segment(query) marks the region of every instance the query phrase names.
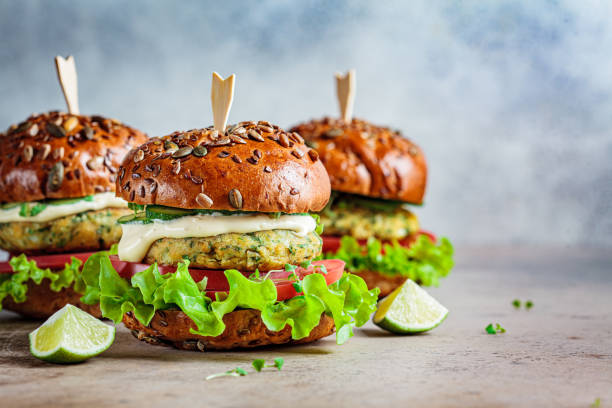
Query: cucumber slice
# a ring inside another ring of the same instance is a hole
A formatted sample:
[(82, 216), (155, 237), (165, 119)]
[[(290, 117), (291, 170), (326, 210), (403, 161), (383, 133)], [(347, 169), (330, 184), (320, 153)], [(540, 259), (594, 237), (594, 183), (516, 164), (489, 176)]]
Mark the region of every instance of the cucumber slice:
[(149, 223), (152, 221), (151, 220), (147, 218), (146, 214), (143, 212), (139, 213), (138, 213), (126, 215), (119, 218), (118, 218), (117, 222), (121, 224), (132, 223)]
[(192, 210), (176, 208), (157, 205), (150, 205), (146, 207), (146, 217), (150, 219), (170, 220), (185, 216), (197, 214), (197, 210)]

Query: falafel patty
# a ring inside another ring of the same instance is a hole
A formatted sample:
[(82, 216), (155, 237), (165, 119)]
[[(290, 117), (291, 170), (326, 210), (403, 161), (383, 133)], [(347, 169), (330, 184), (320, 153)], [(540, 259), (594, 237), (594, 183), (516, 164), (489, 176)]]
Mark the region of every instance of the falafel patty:
[(144, 262), (150, 264), (156, 262), (163, 265), (175, 265), (184, 259), (189, 259), (191, 266), (212, 269), (237, 269), (243, 271), (282, 269), (285, 264), (298, 264), (312, 259), (321, 253), (322, 243), (321, 239), (316, 233), (312, 232), (302, 236), (290, 230), (269, 230), (242, 234), (238, 233), (230, 233), (207, 237), (181, 238), (163, 238), (154, 242), (147, 253)]
[(326, 235), (348, 235), (358, 239), (366, 239), (372, 236), (379, 239), (386, 240), (401, 239), (414, 233), (419, 230), (419, 224), (416, 216), (410, 211), (400, 207), (392, 211), (384, 212), (359, 207), (345, 208), (332, 206), (332, 208), (319, 214)]
[(133, 212), (126, 208), (108, 208), (95, 211), (89, 211), (67, 216), (44, 222), (16, 222), (0, 223), (0, 247), (8, 252), (15, 253), (35, 254), (43, 252), (47, 253), (103, 250), (118, 242), (122, 233), (121, 226), (116, 222), (119, 217)]

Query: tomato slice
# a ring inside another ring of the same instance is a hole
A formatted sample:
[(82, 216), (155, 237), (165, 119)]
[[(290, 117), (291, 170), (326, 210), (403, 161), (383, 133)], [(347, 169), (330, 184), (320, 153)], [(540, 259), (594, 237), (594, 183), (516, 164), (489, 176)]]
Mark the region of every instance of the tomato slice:
[[(343, 273), (345, 264), (342, 260), (331, 259), (329, 260), (314, 261), (308, 269), (298, 267), (295, 272), (298, 277), (302, 278), (307, 275), (313, 273), (319, 273), (323, 274), (328, 285), (333, 283), (340, 279)], [(217, 270), (194, 268), (188, 268), (193, 280), (198, 282), (207, 277), (206, 294), (214, 298), (215, 293), (229, 291), (229, 285), (223, 270)], [(294, 297), (298, 295), (293, 286), (295, 279), (289, 278), (290, 272), (283, 270), (275, 270), (267, 272), (260, 272), (260, 276), (273, 280), (277, 289), (277, 300), (286, 300)], [(121, 261), (117, 256), (110, 256), (113, 266), (122, 278), (129, 279), (135, 274), (150, 267), (150, 264), (145, 264)], [(176, 267), (163, 265), (158, 267), (161, 274), (172, 273), (176, 272)], [(324, 265), (327, 271), (327, 275), (315, 266)], [(245, 276), (250, 276), (253, 272), (240, 272)]]
[[(306, 269), (299, 267), (295, 270), (296, 275), (301, 278), (312, 273), (319, 273), (323, 274), (328, 285), (333, 283), (340, 279), (343, 273), (345, 265), (343, 261), (335, 259), (314, 261), (310, 267)], [(194, 268), (188, 268), (192, 277), (197, 283), (207, 277), (207, 295), (213, 297), (216, 292), (229, 292), (229, 285), (223, 270), (217, 270)], [(283, 270), (275, 270), (267, 272), (261, 272), (260, 276), (273, 280), (277, 289), (277, 300), (287, 300), (299, 295), (294, 288), (295, 279), (289, 278), (290, 272)], [(36, 256), (31, 256), (27, 258), (35, 261), (39, 268), (49, 268), (53, 270), (61, 269), (74, 257), (84, 262), (95, 252), (84, 252), (82, 253), (59, 254)], [(116, 255), (110, 256), (112, 265), (121, 277), (129, 280), (133, 275), (150, 267), (152, 265), (132, 262), (121, 261)], [(161, 274), (172, 273), (176, 272), (176, 267), (162, 265), (158, 267)], [(14, 273), (8, 262), (0, 262), (0, 273)], [(323, 273), (320, 268), (315, 267), (324, 265), (328, 274)], [(250, 276), (253, 272), (242, 272), (246, 277)]]
[[(323, 246), (322, 250), (324, 253), (331, 252), (335, 252), (339, 249), (341, 240), (341, 236), (327, 236), (322, 236), (323, 240)], [(419, 235), (424, 235), (430, 238), (434, 243), (437, 242), (437, 237), (432, 233), (424, 230), (420, 230), (415, 234), (411, 235), (405, 238), (398, 241), (399, 244), (406, 247), (410, 247), (416, 240)], [(365, 246), (368, 240), (364, 239), (361, 239), (357, 241), (360, 245)], [(385, 243), (389, 243), (389, 241), (385, 241)]]

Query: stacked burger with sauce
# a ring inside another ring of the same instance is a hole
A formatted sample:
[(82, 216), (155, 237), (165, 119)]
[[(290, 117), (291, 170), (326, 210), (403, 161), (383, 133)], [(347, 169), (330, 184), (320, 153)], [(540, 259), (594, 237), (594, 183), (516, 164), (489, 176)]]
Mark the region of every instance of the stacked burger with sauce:
[[(443, 237), (436, 245), (437, 238), (432, 234), (421, 230), (418, 220), (411, 208), (422, 205), (427, 182), (427, 166), (422, 150), (399, 132), (351, 117), (352, 100), (341, 99), (341, 90), (353, 73), (349, 72), (345, 78), (339, 78), (338, 87), (342, 118), (325, 118), (308, 122), (295, 126), (292, 130), (306, 139), (306, 143), (318, 152), (329, 175), (333, 192), (329, 203), (320, 214), (324, 228), (324, 256), (345, 260), (349, 271), (362, 277), (370, 288), (379, 287), (381, 297), (389, 294), (408, 278), (425, 285), (436, 285), (440, 278), (448, 274), (453, 265), (452, 256), (453, 250), (449, 241)], [(352, 99), (353, 90), (347, 93)]]
[(125, 201), (114, 194), (118, 168), (124, 156), (130, 149), (147, 139), (144, 134), (116, 120), (102, 117), (51, 112), (31, 116), (20, 124), (12, 126), (0, 136), (0, 248), (12, 254), (9, 262), (0, 263), (0, 300), (4, 308), (31, 317), (46, 318), (69, 302), (82, 307), (94, 314), (100, 314), (97, 310), (82, 304), (80, 300), (79, 268), (90, 252), (107, 249), (120, 240), (121, 229), (116, 219), (130, 212)]

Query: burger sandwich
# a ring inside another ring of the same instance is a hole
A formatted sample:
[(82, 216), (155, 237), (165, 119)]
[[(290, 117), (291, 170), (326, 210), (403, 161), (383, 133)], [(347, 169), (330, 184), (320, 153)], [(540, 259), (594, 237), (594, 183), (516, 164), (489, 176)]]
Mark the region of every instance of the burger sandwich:
[(116, 254), (104, 252), (87, 259), (82, 275), (87, 289), (83, 300), (92, 304), (99, 302), (103, 316), (124, 324), (138, 339), (153, 344), (169, 344), (181, 349), (201, 351), (311, 342), (336, 332), (339, 344), (351, 336), (353, 326), (364, 324), (375, 309), (378, 291), (368, 289), (364, 281), (356, 275), (344, 274), (344, 261), (331, 259), (313, 262), (322, 249), (317, 212), (324, 208), (330, 196), (329, 178), (316, 152), (305, 145), (302, 138), (265, 121), (251, 121), (225, 126), (233, 92), (234, 75), (224, 80), (213, 73), (213, 111), (216, 126), (173, 133), (165, 137), (152, 138), (128, 154), (120, 167), (116, 183), (116, 195), (128, 202), (134, 213), (120, 219), (123, 232)]
[[(121, 228), (116, 219), (131, 212), (127, 207), (127, 202), (114, 194), (116, 177), (121, 160), (131, 148), (144, 142), (146, 138), (144, 134), (114, 119), (79, 114), (75, 94), (66, 93), (71, 113), (52, 112), (33, 115), (0, 135), (0, 249), (10, 253), (10, 261), (0, 263), (0, 307), (34, 318), (45, 318), (69, 303), (83, 308), (94, 315), (99, 315), (98, 307), (85, 305), (80, 300), (84, 287), (80, 274), (81, 265), (91, 252), (107, 249), (120, 240)], [(66, 80), (68, 74), (63, 64), (75, 64), (71, 56), (67, 61), (58, 57), (58, 74)]]
[(421, 149), (399, 132), (351, 117), (354, 94), (354, 72), (350, 71), (345, 77), (337, 76), (337, 88), (341, 111), (341, 118), (326, 118), (301, 124), (290, 130), (304, 137), (307, 144), (316, 150), (330, 177), (332, 192), (331, 200), (320, 214), (324, 228), (323, 245), (325, 257), (341, 259), (345, 262), (347, 270), (363, 278), (370, 288), (380, 288), (380, 296), (386, 296), (399, 286), (408, 278), (424, 285), (437, 285), (440, 278), (448, 274), (453, 265), (453, 247), (445, 237), (438, 241), (433, 234), (421, 230), (418, 220), (412, 209), (416, 206), (422, 205), (426, 187), (427, 171), (426, 161)]

